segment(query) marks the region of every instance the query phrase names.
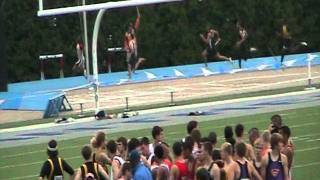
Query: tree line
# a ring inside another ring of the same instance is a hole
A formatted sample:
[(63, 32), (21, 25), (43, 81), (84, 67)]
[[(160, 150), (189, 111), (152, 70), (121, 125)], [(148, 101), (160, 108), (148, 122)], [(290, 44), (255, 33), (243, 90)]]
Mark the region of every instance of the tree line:
[[(308, 51), (320, 51), (320, 21), (319, 14), (320, 0), (306, 0), (302, 1), (292, 0), (243, 0), (239, 1), (231, 0), (186, 0), (182, 3), (175, 3), (140, 7), (141, 16), (141, 25), (137, 35), (139, 43), (139, 55), (147, 58), (144, 68), (189, 64), (202, 62), (200, 54), (205, 46), (198, 36), (210, 27), (214, 27), (219, 31), (222, 39), (219, 49), (221, 53), (236, 58), (234, 47), (238, 37), (235, 21), (240, 19), (248, 31), (250, 46), (256, 47), (259, 51), (251, 55), (255, 57), (276, 55), (281, 53), (281, 43), (277, 35), (284, 20), (287, 22), (291, 35), (298, 41), (306, 41), (309, 46)], [(36, 80), (40, 78), (39, 55), (61, 53), (65, 54), (65, 65), (64, 69), (66, 77), (82, 74), (71, 69), (77, 59), (76, 50), (76, 43), (83, 40), (82, 14), (71, 14), (52, 17), (37, 17), (38, 1), (32, 0), (6, 0), (3, 8), (6, 43), (5, 50), (8, 62), (8, 72), (9, 82)], [(130, 22), (134, 22), (136, 15), (136, 8), (125, 8), (121, 9), (108, 10), (104, 16), (100, 29), (98, 47), (99, 73), (107, 72), (105, 61), (107, 57), (106, 48), (123, 46), (124, 34)], [(44, 0), (44, 8), (67, 6), (81, 4), (80, 0), (68, 1), (58, 0), (54, 1)], [(113, 65), (113, 71), (126, 71), (125, 53), (117, 53)], [(90, 60), (91, 60), (91, 42), (93, 27), (97, 12), (87, 13)], [(59, 63), (48, 62), (46, 69), (46, 75), (51, 78), (59, 76)], [(105, 1), (91, 0), (87, 3), (107, 2)], [(112, 34), (112, 41), (108, 38)]]

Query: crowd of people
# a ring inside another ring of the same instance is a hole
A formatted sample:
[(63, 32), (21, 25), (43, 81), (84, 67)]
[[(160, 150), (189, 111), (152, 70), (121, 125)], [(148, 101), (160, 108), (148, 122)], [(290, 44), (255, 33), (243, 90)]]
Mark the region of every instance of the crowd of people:
[(230, 126), (226, 126), (224, 130), (224, 139), (220, 148), (218, 148), (218, 135), (213, 131), (206, 135), (201, 132), (197, 121), (191, 121), (187, 123), (186, 130), (186, 136), (170, 145), (166, 142), (165, 131), (161, 126), (154, 126), (151, 131), (152, 139), (147, 137), (137, 138), (132, 137), (128, 139), (124, 136), (117, 139), (107, 139), (106, 134), (102, 131), (98, 131), (88, 144), (82, 147), (81, 153), (83, 158), (83, 164), (75, 170), (63, 159), (58, 155), (58, 146), (57, 141), (53, 140), (49, 141), (47, 149), (48, 158), (43, 165), (40, 174), (40, 179), (45, 179), (56, 180), (64, 178), (63, 172), (69, 173), (71, 178), (76, 180), (83, 179), (87, 180), (92, 179), (129, 180), (229, 180), (292, 180), (292, 171), (294, 151), (294, 145), (291, 136), (290, 128), (282, 123), (281, 115), (275, 115), (271, 117), (271, 122), (269, 127), (262, 131), (257, 128), (251, 128), (248, 132), (248, 141), (246, 141), (245, 134), (245, 128), (243, 124), (238, 124), (234, 127)]

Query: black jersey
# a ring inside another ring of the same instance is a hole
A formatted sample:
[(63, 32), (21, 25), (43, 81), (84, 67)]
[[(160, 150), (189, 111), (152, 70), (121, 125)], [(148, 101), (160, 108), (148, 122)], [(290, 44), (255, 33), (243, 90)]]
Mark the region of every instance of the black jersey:
[(56, 180), (63, 179), (63, 171), (66, 171), (68, 174), (73, 175), (74, 173), (74, 171), (72, 167), (65, 161), (61, 158), (55, 157), (57, 158), (50, 158), (46, 161), (45, 161), (43, 165), (40, 173), (40, 177), (47, 177), (48, 180)]
[(82, 179), (85, 179), (89, 177), (87, 176), (91, 176), (91, 178), (98, 179), (100, 179), (98, 167), (98, 163), (91, 162), (87, 162), (85, 163), (80, 167), (81, 171), (81, 175)]

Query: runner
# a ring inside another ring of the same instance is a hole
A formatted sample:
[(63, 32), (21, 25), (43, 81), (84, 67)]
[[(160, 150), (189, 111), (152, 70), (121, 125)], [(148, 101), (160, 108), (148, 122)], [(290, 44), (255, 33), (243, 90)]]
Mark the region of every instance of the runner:
[(237, 21), (236, 26), (238, 30), (239, 35), (239, 39), (236, 43), (236, 46), (235, 44), (238, 53), (239, 63), (239, 67), (242, 68), (242, 60), (245, 60), (246, 62), (248, 55), (248, 46), (247, 44), (248, 34), (242, 23), (239, 21)]
[(78, 60), (75, 63), (72, 69), (75, 70), (81, 70), (79, 71), (83, 70), (84, 71), (84, 75), (86, 75), (85, 62), (83, 51), (84, 49), (83, 50), (83, 45), (80, 41), (78, 44), (77, 42), (76, 48), (77, 52), (77, 56)]
[(207, 60), (212, 57), (213, 59), (220, 60), (227, 60), (233, 63), (233, 62), (230, 56), (229, 58), (220, 54), (217, 49), (217, 45), (220, 43), (221, 39), (218, 31), (212, 28), (211, 28), (207, 31), (206, 35), (200, 34), (200, 37), (205, 44), (206, 44), (207, 48), (202, 52), (202, 56), (204, 60), (205, 65), (207, 68)]
[(292, 139), (290, 139), (291, 133), (291, 131), (289, 127), (287, 126), (282, 126), (280, 129), (280, 134), (282, 135), (283, 139), (283, 148), (281, 150), (282, 153), (285, 154), (288, 160), (289, 178), (290, 179), (292, 179), (292, 170), (294, 154), (294, 149), (295, 147), (292, 141)]

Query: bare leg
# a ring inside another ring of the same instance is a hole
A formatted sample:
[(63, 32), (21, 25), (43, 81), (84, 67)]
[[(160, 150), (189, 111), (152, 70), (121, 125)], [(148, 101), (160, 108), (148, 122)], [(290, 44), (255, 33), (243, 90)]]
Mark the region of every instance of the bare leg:
[(205, 67), (207, 67), (207, 58), (208, 54), (206, 49), (202, 51), (201, 55), (204, 60)]
[(132, 69), (131, 64), (128, 63), (128, 78), (131, 79), (131, 77)]
[(224, 56), (219, 53), (218, 52), (215, 56), (216, 59), (221, 60), (227, 60), (233, 63), (232, 59), (230, 58), (232, 57), (228, 57)]
[(136, 62), (135, 66), (133, 70), (133, 74), (135, 71), (136, 70), (139, 68), (140, 64), (144, 62), (146, 59), (144, 58), (139, 58), (137, 64)]

